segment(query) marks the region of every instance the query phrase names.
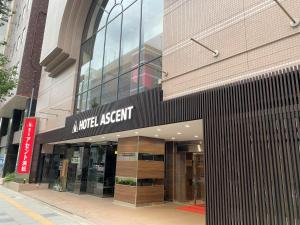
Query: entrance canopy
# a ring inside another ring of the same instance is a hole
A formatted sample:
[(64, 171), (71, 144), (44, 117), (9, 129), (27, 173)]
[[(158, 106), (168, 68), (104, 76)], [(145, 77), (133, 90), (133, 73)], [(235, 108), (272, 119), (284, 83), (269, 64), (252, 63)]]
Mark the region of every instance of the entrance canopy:
[(83, 138), (68, 140), (60, 142), (50, 143), (53, 144), (73, 143), (92, 142), (116, 141), (120, 138), (137, 136), (141, 136), (157, 138), (163, 139), (165, 140), (184, 141), (203, 140), (203, 120), (196, 120), (192, 121), (187, 121), (183, 122), (151, 127), (125, 131), (122, 132), (110, 133), (102, 135), (92, 136)]

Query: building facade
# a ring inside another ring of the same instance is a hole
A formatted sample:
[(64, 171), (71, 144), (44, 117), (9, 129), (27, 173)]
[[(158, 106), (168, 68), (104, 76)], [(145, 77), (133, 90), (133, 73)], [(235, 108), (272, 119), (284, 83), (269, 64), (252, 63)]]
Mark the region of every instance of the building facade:
[(297, 0), (269, 1), (244, 0), (240, 1), (156, 0), (90, 0), (86, 1), (54, 0), (49, 2), (48, 14), (53, 16), (47, 18), (40, 62), (43, 66), (37, 102), (36, 115), (40, 119), (30, 176), (32, 182), (49, 182), (51, 188), (101, 196), (112, 196), (115, 201), (138, 206), (167, 201), (205, 203), (207, 214), (207, 224), (296, 224), (300, 222), (299, 131), (299, 95), (300, 27), (298, 23), (300, 4)]
[(6, 46), (5, 44), (4, 54), (9, 60), (9, 67), (17, 66), (18, 83), (16, 88), (13, 92), (12, 96), (7, 97), (5, 101), (0, 104), (0, 126), (1, 150), (0, 155), (3, 162), (0, 171), (1, 177), (8, 173), (11, 173), (15, 171), (22, 129), (23, 121), (25, 117), (34, 116), (41, 72), (41, 67), (39, 63), (40, 56), (46, 18), (47, 8), (48, 1), (27, 0), (29, 1), (10, 1), (11, 7), (12, 15), (6, 25), (7, 27), (5, 38)]

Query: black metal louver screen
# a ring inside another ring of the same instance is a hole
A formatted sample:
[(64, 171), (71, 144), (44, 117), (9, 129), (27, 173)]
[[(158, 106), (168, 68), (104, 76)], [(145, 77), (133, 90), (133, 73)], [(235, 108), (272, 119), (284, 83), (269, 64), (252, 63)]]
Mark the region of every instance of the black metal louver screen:
[(207, 225), (300, 225), (300, 106), (300, 79), (299, 68), (292, 69), (281, 71), (276, 74), (268, 74), (264, 76), (209, 91), (205, 94), (204, 122), (206, 159), (207, 197)]

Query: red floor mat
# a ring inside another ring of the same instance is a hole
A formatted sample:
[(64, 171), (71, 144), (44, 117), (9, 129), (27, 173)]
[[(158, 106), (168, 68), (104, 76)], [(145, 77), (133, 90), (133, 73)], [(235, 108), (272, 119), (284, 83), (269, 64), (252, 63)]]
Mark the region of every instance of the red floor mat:
[(189, 206), (181, 206), (176, 208), (177, 210), (190, 211), (188, 212), (198, 213), (202, 215), (205, 215), (206, 214), (205, 209), (205, 205), (193, 205)]

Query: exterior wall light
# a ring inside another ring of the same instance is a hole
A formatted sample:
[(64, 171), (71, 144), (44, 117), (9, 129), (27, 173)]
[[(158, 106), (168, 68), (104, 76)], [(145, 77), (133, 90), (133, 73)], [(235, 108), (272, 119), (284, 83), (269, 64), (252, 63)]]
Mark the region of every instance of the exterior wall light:
[(300, 22), (299, 18), (293, 18), (288, 12), (282, 5), (282, 4), (277, 1), (279, 0), (273, 0), (281, 9), (289, 18), (291, 20), (290, 25), (291, 27), (296, 28), (300, 23)]
[(213, 57), (218, 57), (219, 55), (219, 54), (218, 50), (213, 50), (201, 43), (193, 38), (190, 38), (190, 40), (201, 46), (209, 51), (213, 53)]

